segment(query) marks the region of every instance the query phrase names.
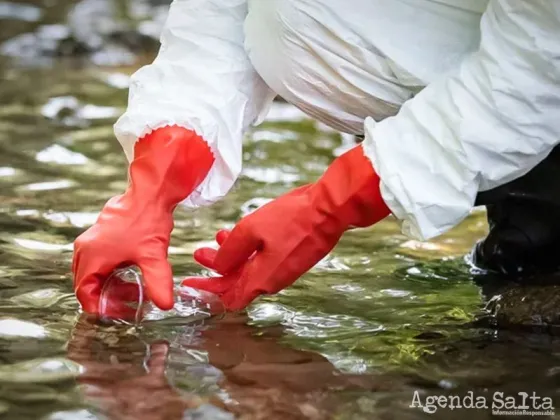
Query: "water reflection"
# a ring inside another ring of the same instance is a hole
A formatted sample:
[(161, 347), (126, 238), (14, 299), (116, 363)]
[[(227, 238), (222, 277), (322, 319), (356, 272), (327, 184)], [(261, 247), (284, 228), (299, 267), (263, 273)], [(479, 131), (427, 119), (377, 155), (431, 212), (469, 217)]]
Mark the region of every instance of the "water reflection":
[(0, 336), (5, 337), (26, 337), (43, 338), (46, 336), (46, 332), (44, 328), (31, 322), (23, 321), (15, 319), (0, 319)]
[(81, 365), (83, 370), (78, 379), (81, 391), (87, 402), (103, 414), (115, 419), (167, 419), (182, 418), (182, 413), (189, 408), (196, 407), (203, 402), (200, 398), (183, 396), (169, 384), (165, 376), (165, 365), (170, 345), (164, 342), (147, 344), (132, 334), (127, 334), (127, 331), (99, 331), (99, 327), (82, 317), (77, 322), (68, 345), (68, 358)]
[(47, 163), (52, 163), (64, 165), (82, 165), (87, 163), (88, 161), (87, 157), (79, 153), (73, 152), (62, 146), (55, 144), (37, 153), (36, 157), (37, 161)]
[(41, 8), (30, 5), (19, 4), (14, 2), (2, 2), (0, 5), (0, 19), (11, 19), (24, 21), (29, 22), (37, 22), (41, 17), (42, 13)]
[(16, 170), (14, 168), (8, 167), (1, 167), (0, 170), (0, 177), (7, 177), (12, 176), (16, 174)]
[(60, 180), (56, 181), (52, 181), (36, 183), (29, 184), (25, 186), (25, 189), (32, 191), (40, 191), (60, 189), (64, 189), (69, 188), (75, 185), (74, 181), (68, 180)]
[[(334, 394), (326, 392), (333, 389), (349, 391), (388, 390), (394, 385), (386, 378), (340, 373), (329, 360), (314, 352), (295, 350), (279, 343), (279, 339), (284, 335), (283, 328), (273, 327), (258, 329), (247, 325), (248, 318), (231, 315), (217, 323), (195, 328), (185, 328), (172, 335), (171, 341), (149, 340), (149, 333), (137, 335), (137, 331), (114, 328), (108, 331), (83, 315), (77, 322), (68, 345), (68, 358), (80, 364), (83, 369), (78, 379), (84, 396), (99, 411), (116, 419), (171, 419), (191, 415), (196, 411), (211, 418), (231, 418), (235, 415), (250, 418), (275, 418), (280, 415), (289, 418), (326, 418), (327, 410), (332, 407)], [(174, 369), (166, 375), (166, 366)]]

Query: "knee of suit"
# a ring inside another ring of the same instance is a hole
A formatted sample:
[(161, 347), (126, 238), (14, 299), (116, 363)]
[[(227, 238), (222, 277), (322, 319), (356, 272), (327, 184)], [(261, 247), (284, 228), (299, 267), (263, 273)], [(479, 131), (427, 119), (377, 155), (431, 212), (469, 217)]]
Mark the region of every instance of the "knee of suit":
[[(254, 67), (261, 77), (275, 92), (310, 116), (340, 131), (355, 134), (363, 134), (363, 121), (368, 116), (378, 120), (395, 115), (402, 104), (424, 86), (424, 82), (404, 71), (399, 73), (393, 59), (381, 52), (379, 44), (380, 38), (378, 31), (366, 30), (371, 26), (371, 19), (367, 26), (363, 18), (359, 23), (351, 13), (342, 13), (347, 7), (340, 1), (328, 2), (321, 0), (256, 0), (249, 3), (249, 11), (245, 24), (245, 48)], [(367, 13), (372, 7), (370, 2), (360, 0), (362, 9)]]
[(411, 2), (376, 0), (354, 0), (350, 2), (341, 0), (248, 0), (248, 16), (245, 22), (245, 48), (254, 67), (265, 82), (279, 95), (313, 117), (340, 131), (362, 135), (364, 118), (371, 117), (377, 121), (396, 114), (402, 105), (431, 82), (458, 67), (463, 60), (478, 48), (480, 40), (480, 19), (487, 0), (477, 0), (477, 8), (465, 7), (463, 2), (452, 0), (437, 2), (430, 0), (418, 0)]

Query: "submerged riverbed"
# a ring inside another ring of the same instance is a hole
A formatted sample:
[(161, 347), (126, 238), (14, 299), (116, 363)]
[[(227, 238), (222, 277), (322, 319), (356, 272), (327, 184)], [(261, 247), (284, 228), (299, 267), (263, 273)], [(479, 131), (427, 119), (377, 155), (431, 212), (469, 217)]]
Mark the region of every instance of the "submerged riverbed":
[[(560, 344), (552, 335), (490, 328), (484, 310), (486, 298), (464, 258), (474, 243), (486, 233), (485, 213), (478, 211), (448, 235), (427, 243), (414, 242), (401, 235), (397, 224), (391, 218), (372, 228), (347, 233), (337, 248), (307, 275), (279, 295), (258, 300), (246, 313), (196, 325), (156, 323), (137, 330), (124, 326), (102, 326), (80, 314), (72, 290), (70, 268), (73, 239), (92, 224), (106, 199), (123, 191), (126, 184), (126, 161), (112, 133), (112, 125), (126, 105), (128, 75), (153, 57), (157, 32), (167, 1), (110, 2), (30, 1), (0, 2), (0, 326), (0, 419), (227, 419), (236, 417), (248, 419), (341, 419), (490, 418), (489, 410), (439, 409), (432, 415), (411, 407), (415, 390), (424, 395), (464, 395), (470, 390), (491, 400), (495, 390), (514, 395), (518, 390), (556, 397), (560, 372)], [(316, 179), (335, 156), (355, 144), (353, 136), (344, 136), (310, 120), (292, 106), (278, 101), (266, 121), (246, 136), (243, 175), (229, 196), (214, 206), (192, 212), (178, 209), (170, 254), (176, 279), (205, 272), (192, 259), (193, 250), (211, 242), (214, 234), (276, 195)], [(82, 22), (79, 7), (86, 8), (85, 16), (97, 16)], [(118, 6), (109, 14), (100, 4)]]

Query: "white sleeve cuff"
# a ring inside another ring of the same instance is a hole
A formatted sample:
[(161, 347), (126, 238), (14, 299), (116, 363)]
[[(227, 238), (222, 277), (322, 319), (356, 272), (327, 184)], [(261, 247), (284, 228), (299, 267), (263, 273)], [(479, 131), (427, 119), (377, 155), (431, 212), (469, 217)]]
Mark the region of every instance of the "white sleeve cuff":
[(242, 169), (242, 141), (245, 130), (265, 115), (275, 95), (256, 73), (245, 51), (243, 26), (247, 15), (247, 0), (176, 0), (171, 4), (168, 17), (161, 35), (161, 49), (153, 63), (140, 69), (132, 76), (129, 91), (128, 108), (114, 126), (115, 135), (121, 144), (129, 161), (133, 159), (134, 143), (153, 130), (170, 125), (177, 125), (194, 131), (207, 142), (216, 159), (207, 177), (183, 204), (189, 207), (198, 207), (210, 204), (225, 196), (234, 184)]
[[(380, 186), (383, 199), (392, 212), (402, 223), (402, 232), (409, 237), (419, 240), (427, 240), (443, 233), (455, 226), (469, 214), (476, 196), (478, 184), (475, 180), (475, 174), (453, 164), (446, 152), (437, 145), (427, 142), (419, 142), (414, 133), (418, 128), (402, 115), (397, 121), (396, 117), (377, 123), (371, 118), (365, 120), (365, 138), (363, 143), (364, 153), (371, 161), (381, 180)], [(426, 155), (428, 159), (418, 158)]]

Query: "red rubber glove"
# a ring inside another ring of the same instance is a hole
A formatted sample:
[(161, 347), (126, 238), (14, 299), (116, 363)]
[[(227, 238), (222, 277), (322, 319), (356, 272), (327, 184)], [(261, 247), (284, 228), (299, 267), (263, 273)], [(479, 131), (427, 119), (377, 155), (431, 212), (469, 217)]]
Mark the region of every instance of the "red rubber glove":
[(104, 282), (116, 267), (135, 265), (141, 269), (149, 299), (161, 309), (170, 309), (173, 305), (173, 286), (172, 271), (167, 259), (170, 236), (173, 226), (173, 211), (178, 204), (189, 196), (207, 175), (214, 161), (213, 154), (204, 140), (192, 131), (175, 126), (169, 126), (154, 131), (141, 139), (135, 144), (133, 161), (130, 166), (130, 181), (126, 192), (109, 200), (94, 225), (76, 239), (74, 246), (74, 257), (72, 270), (74, 275), (74, 288), (78, 299), (86, 312), (97, 314), (100, 294)]
[(199, 263), (220, 273), (223, 277), (211, 278), (189, 278), (183, 281), (184, 285), (208, 291), (220, 295), (228, 310), (241, 310), (259, 295), (276, 293), (290, 285), (328, 254), (335, 246), (345, 231), (352, 227), (364, 227), (372, 225), (389, 215), (390, 211), (382, 199), (379, 186), (380, 180), (367, 157), (363, 153), (362, 147), (358, 146), (336, 159), (316, 183), (301, 187), (272, 201), (241, 220), (231, 232), (221, 231), (216, 238), (220, 246), (219, 250), (203, 248), (197, 250), (193, 256)]

